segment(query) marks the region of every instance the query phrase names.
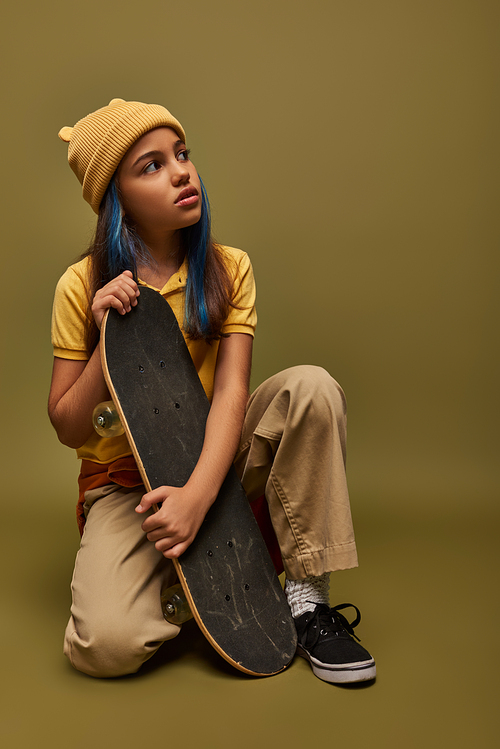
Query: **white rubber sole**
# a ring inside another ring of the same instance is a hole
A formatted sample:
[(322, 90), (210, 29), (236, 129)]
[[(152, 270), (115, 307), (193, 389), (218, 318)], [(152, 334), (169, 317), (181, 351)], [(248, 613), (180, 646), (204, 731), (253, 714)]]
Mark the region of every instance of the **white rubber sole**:
[(330, 683), (352, 683), (376, 679), (376, 667), (374, 659), (346, 664), (325, 664), (311, 656), (299, 644), (297, 650), (297, 654), (307, 660), (310, 664), (314, 674), (319, 678)]

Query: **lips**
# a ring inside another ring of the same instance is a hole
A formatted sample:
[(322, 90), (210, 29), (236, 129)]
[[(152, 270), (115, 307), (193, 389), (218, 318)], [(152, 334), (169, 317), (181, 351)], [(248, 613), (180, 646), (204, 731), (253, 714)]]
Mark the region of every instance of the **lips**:
[(193, 205), (197, 203), (199, 198), (197, 189), (191, 186), (190, 186), (183, 189), (180, 193), (178, 197), (175, 202), (176, 205)]

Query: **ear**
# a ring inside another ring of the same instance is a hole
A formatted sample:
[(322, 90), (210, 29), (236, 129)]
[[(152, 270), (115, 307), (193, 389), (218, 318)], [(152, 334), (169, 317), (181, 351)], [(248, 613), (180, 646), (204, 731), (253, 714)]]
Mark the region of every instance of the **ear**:
[(58, 136), (62, 141), (66, 142), (70, 142), (71, 135), (73, 131), (73, 127), (64, 127), (59, 131)]

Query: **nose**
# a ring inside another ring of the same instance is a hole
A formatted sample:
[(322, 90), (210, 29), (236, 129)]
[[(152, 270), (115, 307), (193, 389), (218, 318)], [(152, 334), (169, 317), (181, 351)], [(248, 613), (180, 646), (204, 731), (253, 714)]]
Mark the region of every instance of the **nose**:
[(175, 187), (184, 182), (189, 181), (190, 176), (189, 171), (186, 167), (184, 163), (177, 161), (175, 164), (175, 169), (172, 176), (172, 181)]

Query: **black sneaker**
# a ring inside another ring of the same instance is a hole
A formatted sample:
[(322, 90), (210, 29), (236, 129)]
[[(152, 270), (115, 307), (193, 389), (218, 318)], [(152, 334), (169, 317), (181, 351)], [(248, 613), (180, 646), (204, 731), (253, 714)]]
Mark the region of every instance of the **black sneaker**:
[[(353, 630), (360, 622), (361, 614), (355, 605), (344, 603), (331, 608), (324, 604), (317, 604), (314, 611), (308, 611), (295, 619), (298, 638), (297, 654), (308, 660), (315, 675), (322, 680), (335, 683), (348, 683), (374, 679), (376, 675), (375, 661), (366, 649), (356, 642), (357, 638)], [(352, 606), (358, 614), (351, 624), (339, 610)]]

